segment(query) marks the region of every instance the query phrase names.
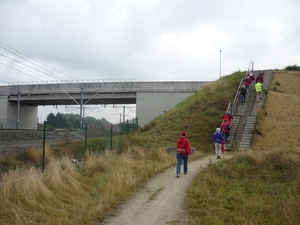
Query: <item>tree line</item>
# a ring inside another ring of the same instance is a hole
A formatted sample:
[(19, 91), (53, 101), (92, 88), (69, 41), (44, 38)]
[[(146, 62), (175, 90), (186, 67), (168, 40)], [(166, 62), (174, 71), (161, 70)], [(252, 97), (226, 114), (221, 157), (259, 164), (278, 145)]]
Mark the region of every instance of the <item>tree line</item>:
[[(81, 117), (77, 114), (67, 114), (59, 113), (59, 112), (55, 115), (52, 113), (49, 114), (46, 119), (47, 125), (47, 129), (70, 129), (70, 130), (79, 128), (80, 118)], [(84, 118), (83, 124), (87, 124), (89, 126), (93, 125), (98, 126), (100, 130), (105, 128), (103, 127), (110, 124), (110, 122), (103, 118), (101, 120), (96, 118), (88, 116)]]

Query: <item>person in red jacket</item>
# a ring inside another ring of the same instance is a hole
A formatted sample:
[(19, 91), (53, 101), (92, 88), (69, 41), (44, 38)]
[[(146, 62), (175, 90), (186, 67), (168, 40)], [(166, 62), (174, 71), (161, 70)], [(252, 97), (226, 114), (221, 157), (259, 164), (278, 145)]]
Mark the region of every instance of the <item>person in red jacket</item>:
[(249, 76), (249, 78), (251, 82), (250, 88), (252, 88), (252, 86), (255, 80), (255, 77), (252, 72), (251, 72)]
[(247, 90), (247, 92), (250, 88), (252, 82), (251, 81), (248, 75), (246, 78), (245, 76), (245, 79), (243, 81), (245, 86)]
[(191, 154), (191, 151), (190, 142), (187, 137), (187, 132), (182, 130), (181, 135), (177, 141), (177, 152), (176, 156), (177, 160), (176, 175), (177, 178), (179, 178), (181, 170), (182, 160), (183, 162), (183, 166), (184, 174), (187, 175), (188, 173), (188, 159)]
[(232, 124), (230, 123), (226, 120), (224, 120), (224, 121), (220, 126), (222, 129), (222, 133), (224, 134), (225, 142), (228, 143), (229, 143), (230, 133), (230, 132), (232, 128)]
[(229, 124), (233, 118), (233, 117), (230, 113), (230, 111), (227, 111), (222, 117), (223, 121), (227, 120), (228, 122), (229, 120)]
[(260, 82), (261, 83), (263, 84), (264, 78), (263, 79), (263, 75), (261, 72), (256, 78), (256, 82), (257, 84), (259, 80)]

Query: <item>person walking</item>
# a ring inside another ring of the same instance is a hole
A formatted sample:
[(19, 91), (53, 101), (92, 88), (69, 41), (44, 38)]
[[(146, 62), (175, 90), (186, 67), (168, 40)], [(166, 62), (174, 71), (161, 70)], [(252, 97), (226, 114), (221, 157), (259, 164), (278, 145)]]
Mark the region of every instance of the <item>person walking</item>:
[(262, 99), (262, 92), (263, 88), (262, 84), (260, 80), (257, 80), (259, 81), (255, 84), (256, 96), (257, 103), (259, 103), (259, 100)]
[(264, 80), (263, 75), (261, 72), (256, 78), (256, 82), (257, 84), (259, 80), (263, 85)]
[(230, 122), (232, 122), (230, 121), (234, 118), (233, 117), (230, 113), (230, 111), (228, 111), (224, 114), (223, 114), (222, 118), (224, 122), (226, 120)]
[(217, 159), (221, 159), (222, 145), (223, 140), (224, 142), (224, 138), (223, 136), (220, 132), (220, 128), (216, 128), (216, 130), (213, 136), (213, 140), (215, 147), (215, 151), (216, 157)]
[(251, 86), (251, 81), (249, 77), (250, 76), (248, 76), (244, 78), (243, 82), (247, 90), (248, 92)]
[(225, 142), (225, 143), (229, 143), (230, 136), (230, 132), (232, 128), (232, 124), (226, 120), (224, 120), (224, 121), (221, 125), (222, 133), (224, 134)]
[(191, 154), (191, 150), (189, 138), (188, 140), (187, 136), (187, 132), (182, 130), (181, 135), (177, 141), (177, 152), (176, 156), (177, 160), (176, 175), (177, 179), (178, 178), (180, 177), (182, 161), (183, 161), (183, 167), (184, 175), (187, 175), (188, 173), (188, 159)]
[(249, 76), (249, 78), (251, 82), (250, 88), (252, 88), (252, 86), (255, 80), (255, 77), (253, 73), (251, 72)]
[(245, 86), (246, 85), (242, 85), (240, 89), (239, 88), (240, 94), (240, 100), (242, 106), (244, 102), (245, 103), (246, 98), (247, 90)]

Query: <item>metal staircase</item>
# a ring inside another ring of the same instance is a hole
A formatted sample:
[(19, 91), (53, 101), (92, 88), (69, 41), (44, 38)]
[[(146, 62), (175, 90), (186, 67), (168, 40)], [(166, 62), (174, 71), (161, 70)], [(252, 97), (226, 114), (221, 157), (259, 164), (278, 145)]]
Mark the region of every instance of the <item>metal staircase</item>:
[[(242, 150), (249, 148), (256, 124), (257, 114), (264, 102), (265, 94), (263, 94), (262, 99), (261, 98), (258, 104), (256, 101), (256, 94), (254, 86), (256, 81), (252, 84), (252, 88), (249, 91), (246, 96), (246, 103), (242, 105), (240, 102), (239, 89), (242, 84), (242, 79), (237, 91), (235, 98), (233, 102), (229, 104), (227, 111), (230, 111), (233, 116), (233, 120), (232, 121), (233, 127), (231, 131), (231, 136), (228, 144), (225, 145), (227, 150), (233, 149)], [(264, 81), (263, 85), (264, 91), (268, 89), (272, 74), (272, 70), (266, 70), (264, 71), (252, 71), (255, 77), (261, 72), (264, 74)]]

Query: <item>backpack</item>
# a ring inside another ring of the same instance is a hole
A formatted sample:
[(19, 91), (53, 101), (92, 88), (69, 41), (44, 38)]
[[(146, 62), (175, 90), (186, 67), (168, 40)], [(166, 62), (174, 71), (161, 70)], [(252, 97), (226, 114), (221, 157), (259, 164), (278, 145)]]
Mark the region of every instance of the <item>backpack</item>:
[(247, 93), (247, 89), (245, 88), (241, 88), (241, 94), (246, 94)]
[(229, 131), (231, 128), (229, 123), (228, 122), (225, 126), (225, 130)]

